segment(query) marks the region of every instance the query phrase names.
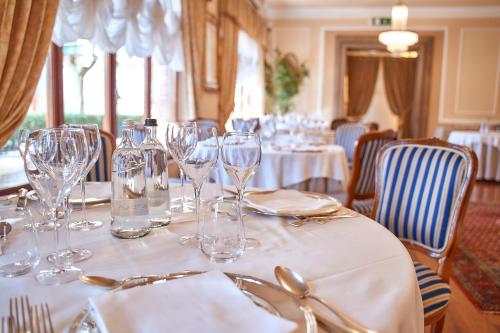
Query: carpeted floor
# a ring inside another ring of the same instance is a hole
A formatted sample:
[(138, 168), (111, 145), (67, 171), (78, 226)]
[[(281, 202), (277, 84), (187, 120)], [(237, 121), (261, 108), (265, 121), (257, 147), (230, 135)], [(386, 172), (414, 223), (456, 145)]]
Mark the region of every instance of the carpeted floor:
[(471, 203), (466, 214), (460, 234), (457, 251), (454, 258), (453, 276), (458, 283), (474, 304), (482, 311), (494, 314), (500, 314), (500, 204)]

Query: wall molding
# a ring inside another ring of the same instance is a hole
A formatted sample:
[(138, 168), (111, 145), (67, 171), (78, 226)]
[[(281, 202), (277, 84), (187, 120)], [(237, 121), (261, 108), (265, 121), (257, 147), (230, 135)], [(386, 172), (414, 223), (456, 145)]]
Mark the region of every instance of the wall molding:
[[(493, 28), (486, 27), (482, 28), (461, 28), (460, 31), (459, 48), (459, 52), (457, 70), (457, 75), (455, 91), (454, 107), (453, 109), (455, 115), (467, 116), (479, 118), (487, 118), (491, 116), (495, 116), (497, 112), (498, 106), (498, 92), (500, 88), (500, 49), (497, 57), (496, 70), (496, 76), (494, 93), (493, 100), (493, 106), (492, 110), (484, 110), (486, 111), (477, 110), (466, 110), (459, 108), (459, 95), (460, 86), (462, 78), (462, 68), (464, 45), (464, 36), (467, 31), (479, 32), (484, 31), (499, 31), (500, 33), (500, 28)], [(480, 111), (480, 113), (476, 112)]]
[[(391, 7), (387, 6), (381, 7), (321, 7), (315, 8), (298, 6), (289, 8), (267, 8), (265, 16), (269, 19), (330, 19), (355, 18), (390, 17), (391, 13)], [(500, 6), (487, 6), (437, 7), (432, 6), (426, 7), (418, 7), (412, 6), (409, 11), (409, 18), (422, 18), (426, 19), (433, 18), (496, 18), (500, 17)]]

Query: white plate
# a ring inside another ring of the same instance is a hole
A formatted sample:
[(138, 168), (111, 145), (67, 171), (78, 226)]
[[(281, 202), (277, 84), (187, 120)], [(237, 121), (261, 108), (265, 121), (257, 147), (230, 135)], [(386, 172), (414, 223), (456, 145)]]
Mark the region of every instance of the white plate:
[[(288, 217), (302, 217), (328, 215), (337, 211), (342, 206), (341, 203), (334, 198), (325, 194), (301, 191), (293, 190), (276, 190), (272, 191), (265, 191), (247, 192), (245, 195), (245, 200), (246, 208), (252, 211), (269, 215)], [(292, 209), (275, 210), (270, 207), (266, 207), (266, 201), (271, 202), (274, 200), (283, 200), (283, 195), (289, 192), (293, 202), (301, 202), (298, 193), (302, 196), (303, 200), (320, 200), (323, 202), (320, 206), (311, 208), (307, 207)]]

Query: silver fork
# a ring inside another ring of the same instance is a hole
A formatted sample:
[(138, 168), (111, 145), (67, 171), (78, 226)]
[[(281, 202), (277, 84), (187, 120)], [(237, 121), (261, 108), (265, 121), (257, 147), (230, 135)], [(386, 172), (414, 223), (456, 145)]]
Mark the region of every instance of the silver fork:
[(32, 332), (32, 321), (31, 308), (28, 297), (24, 296), (19, 298), (10, 298), (9, 303), (9, 317), (11, 317), (13, 322), (12, 332), (14, 332), (14, 326), (16, 332)]
[(7, 317), (2, 316), (1, 319), (1, 324), (0, 329), (1, 327), (1, 333), (13, 333), (14, 331), (14, 319), (10, 316), (5, 316)]
[(49, 308), (47, 303), (39, 305), (35, 305), (32, 309), (32, 313), (34, 322), (33, 333), (54, 333), (50, 312)]

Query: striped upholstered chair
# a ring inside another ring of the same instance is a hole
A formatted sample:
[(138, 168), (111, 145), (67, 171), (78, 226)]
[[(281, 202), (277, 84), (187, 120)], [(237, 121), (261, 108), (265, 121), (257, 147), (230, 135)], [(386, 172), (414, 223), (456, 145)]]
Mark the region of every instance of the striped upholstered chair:
[(375, 201), (372, 217), (395, 234), (411, 250), (424, 254), (435, 260), (437, 265), (437, 272), (415, 260), (414, 264), (423, 302), (425, 325), (432, 325), (432, 332), (442, 332), (445, 315), (451, 292), (448, 284), (451, 262), (447, 258), (451, 256), (459, 227), (466, 211), (477, 171), (477, 158), (474, 152), (468, 148), (447, 143), (438, 139), (419, 139), (395, 141), (384, 146), (377, 155), (376, 183)]
[(87, 181), (111, 181), (111, 172), (112, 154), (115, 149), (116, 145), (116, 140), (114, 136), (106, 131), (100, 130), (101, 142), (101, 152), (99, 157), (93, 168), (90, 171), (87, 176)]
[(347, 158), (349, 165), (351, 165), (355, 148), (356, 142), (360, 136), (364, 134), (369, 131), (368, 127), (362, 124), (358, 123), (350, 123), (339, 126), (335, 131), (336, 140), (336, 144), (342, 146), (345, 150)]
[(375, 165), (377, 152), (386, 144), (397, 139), (397, 133), (391, 130), (380, 132), (369, 132), (359, 137), (354, 151), (353, 158), (351, 179), (347, 189), (345, 202), (345, 206), (365, 215), (370, 215), (372, 211), (375, 192)]

